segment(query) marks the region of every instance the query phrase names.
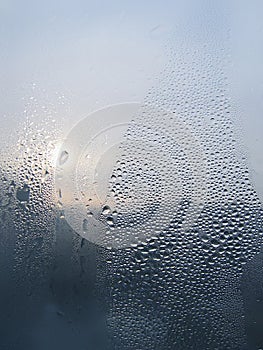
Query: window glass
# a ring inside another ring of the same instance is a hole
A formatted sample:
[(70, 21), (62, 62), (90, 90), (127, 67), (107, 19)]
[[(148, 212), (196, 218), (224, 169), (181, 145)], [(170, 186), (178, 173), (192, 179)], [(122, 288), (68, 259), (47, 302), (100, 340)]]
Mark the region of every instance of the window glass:
[(55, 350), (59, 349), (98, 350), (201, 350), (258, 350), (263, 349), (263, 255), (262, 251), (263, 147), (263, 86), (262, 5), (260, 1), (146, 1), (67, 1), (23, 2), (5, 0), (0, 3), (0, 116), (1, 120), (0, 141), (0, 349)]

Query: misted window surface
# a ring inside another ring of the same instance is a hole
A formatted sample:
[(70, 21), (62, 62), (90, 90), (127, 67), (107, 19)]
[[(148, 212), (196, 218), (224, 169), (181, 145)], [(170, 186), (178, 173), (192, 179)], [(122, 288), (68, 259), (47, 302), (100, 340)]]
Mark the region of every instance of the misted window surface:
[(263, 250), (262, 246), (263, 156), (263, 32), (262, 17), (263, 5), (261, 1), (210, 1), (206, 0), (168, 1), (33, 1), (3, 0), (0, 4), (0, 303), (0, 350), (263, 350)]

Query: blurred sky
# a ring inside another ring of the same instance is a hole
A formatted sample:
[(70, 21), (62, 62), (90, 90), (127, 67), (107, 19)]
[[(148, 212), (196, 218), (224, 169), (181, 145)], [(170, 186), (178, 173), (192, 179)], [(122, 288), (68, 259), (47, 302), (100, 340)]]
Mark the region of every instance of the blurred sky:
[[(197, 1), (147, 1), (122, 1), (118, 0), (80, 1), (35, 1), (1, 0), (0, 5), (0, 96), (1, 100), (0, 113), (2, 132), (2, 144), (8, 142), (11, 128), (16, 132), (24, 120), (25, 99), (30, 99), (32, 84), (36, 84), (40, 90), (46, 90), (57, 112), (56, 118), (61, 119), (64, 128), (61, 133), (65, 133), (77, 122), (91, 112), (110, 104), (134, 101), (141, 102), (162, 71), (169, 59), (167, 44), (171, 35), (184, 35), (187, 31), (190, 19), (194, 17), (198, 18), (205, 14), (213, 21), (213, 10), (226, 13), (230, 30), (231, 56), (233, 63), (232, 70), (229, 75), (230, 83), (230, 94), (238, 108), (238, 115), (243, 126), (245, 146), (249, 157), (251, 175), (259, 193), (263, 199), (263, 138), (262, 134), (263, 122), (262, 112), (263, 108), (263, 49), (262, 2), (258, 0), (247, 2), (238, 0), (217, 2), (207, 0)], [(67, 101), (70, 109), (66, 117), (63, 109), (56, 102), (56, 95), (64, 95)], [(215, 29), (221, 23), (215, 23)]]

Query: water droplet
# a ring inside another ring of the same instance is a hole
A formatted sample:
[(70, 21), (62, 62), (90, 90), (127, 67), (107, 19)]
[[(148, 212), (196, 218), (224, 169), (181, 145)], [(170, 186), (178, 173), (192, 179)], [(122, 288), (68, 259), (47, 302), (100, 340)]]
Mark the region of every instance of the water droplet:
[(68, 159), (69, 158), (69, 154), (65, 149), (61, 154), (59, 160), (59, 164), (61, 165), (65, 164), (65, 163)]
[(108, 215), (111, 211), (110, 207), (106, 205), (102, 208), (102, 214), (104, 215)]
[(21, 188), (17, 189), (16, 196), (17, 199), (21, 202), (27, 202), (29, 201), (30, 193), (30, 189), (28, 185), (24, 185), (23, 188)]

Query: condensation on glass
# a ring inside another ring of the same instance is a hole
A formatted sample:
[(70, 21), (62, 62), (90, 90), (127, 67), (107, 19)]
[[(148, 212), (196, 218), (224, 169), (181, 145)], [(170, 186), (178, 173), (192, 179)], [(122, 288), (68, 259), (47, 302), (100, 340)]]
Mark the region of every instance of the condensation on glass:
[(213, 1), (200, 1), (130, 2), (84, 1), (59, 3), (48, 1), (42, 4), (33, 2), (3, 1), (0, 5), (1, 86), (0, 173), (0, 305), (0, 349), (53, 350), (57, 349), (102, 350), (201, 350), (263, 350), (263, 298), (262, 211), (263, 189), (262, 129), (263, 91), (261, 2)]

